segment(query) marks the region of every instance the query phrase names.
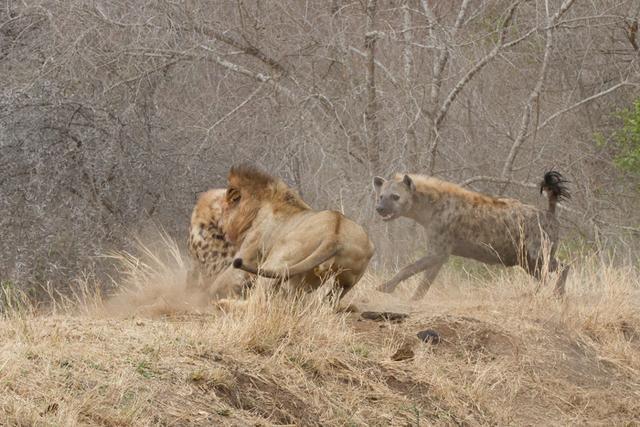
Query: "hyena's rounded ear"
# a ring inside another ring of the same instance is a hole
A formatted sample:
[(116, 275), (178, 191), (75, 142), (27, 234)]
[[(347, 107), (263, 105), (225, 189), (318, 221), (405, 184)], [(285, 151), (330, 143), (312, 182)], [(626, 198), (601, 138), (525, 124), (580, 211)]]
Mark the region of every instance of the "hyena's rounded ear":
[(374, 188), (377, 190), (378, 190), (381, 188), (385, 181), (385, 179), (381, 177), (377, 176), (373, 179)]
[(415, 192), (416, 189), (415, 184), (409, 175), (404, 175), (403, 182), (411, 192)]

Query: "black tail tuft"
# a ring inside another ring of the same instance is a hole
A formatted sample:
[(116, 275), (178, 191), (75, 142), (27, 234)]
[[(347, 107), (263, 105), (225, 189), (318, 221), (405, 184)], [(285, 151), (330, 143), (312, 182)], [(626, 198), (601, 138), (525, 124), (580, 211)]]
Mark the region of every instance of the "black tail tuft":
[(551, 197), (551, 195), (555, 196), (558, 201), (571, 198), (570, 194), (565, 184), (570, 181), (564, 179), (560, 173), (556, 171), (550, 171), (545, 173), (544, 178), (540, 185), (540, 194), (544, 191), (548, 192)]
[(549, 171), (545, 173), (543, 181), (540, 184), (540, 193), (542, 194), (543, 191), (548, 193), (549, 203), (549, 210), (554, 214), (557, 202), (571, 198), (570, 194), (566, 185), (564, 185), (570, 181), (565, 180), (559, 172), (555, 171)]

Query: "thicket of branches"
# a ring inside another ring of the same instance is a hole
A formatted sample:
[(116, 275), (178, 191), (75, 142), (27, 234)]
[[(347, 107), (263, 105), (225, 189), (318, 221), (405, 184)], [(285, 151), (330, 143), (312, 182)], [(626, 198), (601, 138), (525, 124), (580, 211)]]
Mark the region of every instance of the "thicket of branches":
[[(314, 207), (339, 209), (371, 228), (383, 256), (388, 235), (373, 215), (371, 177), (406, 170), (431, 174), (480, 190), (542, 204), (535, 187), (545, 170), (554, 167), (571, 179), (574, 198), (561, 213), (568, 232), (591, 239), (623, 231), (637, 234), (638, 176), (619, 167), (615, 134), (622, 125), (618, 112), (631, 107), (640, 94), (640, 4), (635, 0), (529, 0), (453, 0), (214, 1), (35, 0), (28, 2), (6, 0), (0, 18), (0, 278), (22, 281), (64, 281), (92, 263), (92, 257), (109, 248), (126, 246), (132, 234), (154, 221), (175, 235), (184, 235), (196, 193), (223, 184), (230, 163), (251, 160), (290, 182)], [(414, 242), (406, 236), (400, 246), (413, 248)], [(399, 225), (393, 233), (404, 235)]]

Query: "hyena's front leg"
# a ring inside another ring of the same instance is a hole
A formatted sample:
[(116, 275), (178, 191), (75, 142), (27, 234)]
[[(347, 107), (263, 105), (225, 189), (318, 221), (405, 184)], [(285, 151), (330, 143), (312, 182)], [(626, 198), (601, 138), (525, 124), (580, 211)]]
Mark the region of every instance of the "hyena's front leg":
[(448, 256), (443, 258), (440, 262), (434, 264), (428, 268), (424, 272), (424, 277), (422, 281), (418, 285), (411, 299), (416, 301), (422, 299), (429, 289), (442, 267), (446, 263)]
[(418, 273), (431, 268), (435, 269), (432, 280), (446, 260), (449, 255), (445, 253), (428, 255), (407, 266), (402, 269), (390, 280), (379, 287), (379, 290), (383, 292), (390, 293), (396, 288), (399, 283)]

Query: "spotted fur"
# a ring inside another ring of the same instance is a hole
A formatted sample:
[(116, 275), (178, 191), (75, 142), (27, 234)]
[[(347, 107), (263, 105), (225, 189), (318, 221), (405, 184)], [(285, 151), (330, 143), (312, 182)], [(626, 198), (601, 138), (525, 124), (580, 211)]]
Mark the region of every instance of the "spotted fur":
[(196, 287), (206, 292), (210, 299), (215, 300), (240, 297), (253, 285), (249, 274), (233, 268), (231, 264), (237, 247), (227, 239), (222, 229), (223, 211), (223, 205), (227, 189), (213, 189), (201, 194), (193, 210), (189, 232), (188, 245), (193, 264), (188, 281), (189, 287)]
[(544, 211), (514, 199), (493, 197), (465, 189), (455, 184), (427, 176), (412, 174), (399, 174), (389, 181), (379, 177), (373, 179), (378, 197), (376, 211), (386, 221), (401, 217), (411, 218), (423, 226), (427, 232), (428, 246), (427, 255), (399, 271), (392, 279), (381, 286), (381, 291), (392, 292), (399, 283), (415, 274), (425, 271), (425, 278), (414, 294), (415, 299), (423, 298), (440, 269), (450, 255), (462, 256), (490, 264), (501, 264), (505, 266), (520, 266), (540, 280), (546, 271), (561, 271), (556, 287), (556, 293), (563, 294), (567, 271), (555, 258), (559, 232), (559, 224), (555, 214), (556, 203), (561, 199), (570, 197), (560, 173), (552, 171), (546, 174), (540, 189), (548, 193), (549, 207)]
[(222, 214), (222, 205), (227, 189), (212, 189), (200, 195), (192, 213), (188, 242), (189, 251), (195, 265), (201, 276), (201, 280), (212, 281), (226, 268), (231, 264), (235, 250), (234, 245), (227, 241), (220, 225)]

